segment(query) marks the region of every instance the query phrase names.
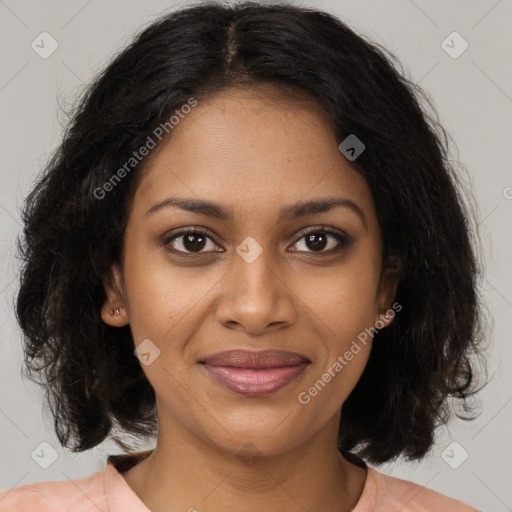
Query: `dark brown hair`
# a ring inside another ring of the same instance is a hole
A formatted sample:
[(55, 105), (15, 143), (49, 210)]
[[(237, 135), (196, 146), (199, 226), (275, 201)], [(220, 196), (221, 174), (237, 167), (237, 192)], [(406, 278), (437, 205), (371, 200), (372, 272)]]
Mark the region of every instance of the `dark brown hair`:
[(478, 355), (483, 337), (482, 306), (477, 288), (479, 270), (473, 217), (462, 196), (463, 186), (449, 157), (447, 133), (427, 110), (428, 97), (399, 70), (399, 62), (382, 47), (357, 34), (334, 16), (317, 10), (283, 4), (265, 5), (248, 2), (233, 6), (204, 2), (163, 16), (141, 31), (127, 48), (117, 55), (85, 91), (72, 114), (61, 145), (51, 158), (23, 206), (24, 231), (18, 242), (23, 265), (15, 312), (24, 334), (26, 376), (44, 386), (59, 442), (78, 451), (92, 448), (111, 435), (126, 451), (132, 448), (122, 438), (124, 432), (139, 440), (156, 433), (155, 394), (136, 357), (130, 327), (115, 328), (105, 324), (99, 315), (105, 295), (103, 286), (113, 264), (121, 262), (123, 234), (136, 179), (144, 161), (119, 181), (103, 199), (95, 194), (163, 122), (192, 97), (200, 100), (226, 88), (265, 84), (304, 91), (330, 116), (339, 141), (354, 133), (367, 147), (352, 165), (366, 179), (372, 191), (383, 236), (384, 265), (389, 254), (397, 254), (402, 262), (396, 300), (403, 307), (390, 326), (376, 333), (368, 364), (355, 388), (344, 404), (339, 430), (339, 448), (342, 453), (352, 451), (377, 464), (404, 455), (410, 459), (423, 457), (432, 445), (435, 428), (449, 419), (449, 398), (465, 400), (476, 392), (473, 355)]

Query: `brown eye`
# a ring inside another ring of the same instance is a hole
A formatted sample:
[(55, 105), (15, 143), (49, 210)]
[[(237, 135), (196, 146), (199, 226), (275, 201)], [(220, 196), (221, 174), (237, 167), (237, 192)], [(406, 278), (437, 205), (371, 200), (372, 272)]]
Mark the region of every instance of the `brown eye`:
[[(303, 252), (308, 252), (326, 254), (337, 252), (351, 244), (352, 240), (345, 234), (326, 228), (315, 228), (303, 235), (296, 243), (296, 245), (302, 240), (304, 240), (303, 246), (307, 249)], [(302, 250), (293, 250), (297, 252), (302, 252)], [(332, 242), (328, 242), (330, 238)]]
[(214, 247), (216, 245), (212, 238), (204, 231), (198, 230), (188, 230), (186, 231), (182, 231), (170, 237), (166, 238), (163, 242), (164, 246), (172, 245), (172, 251), (188, 254), (193, 253), (210, 252), (209, 250), (203, 251), (203, 249), (208, 248), (208, 242), (212, 242), (210, 249), (216, 252)]

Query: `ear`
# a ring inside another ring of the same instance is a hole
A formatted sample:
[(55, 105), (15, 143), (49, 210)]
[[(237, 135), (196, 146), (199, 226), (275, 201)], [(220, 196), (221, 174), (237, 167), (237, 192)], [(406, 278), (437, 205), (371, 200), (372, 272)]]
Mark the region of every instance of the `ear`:
[(112, 266), (111, 274), (105, 278), (104, 283), (105, 297), (101, 312), (102, 319), (105, 323), (114, 327), (121, 327), (129, 323), (128, 319), (126, 306), (122, 290), (124, 290), (122, 276), (120, 271), (116, 264)]
[(376, 327), (381, 329), (391, 324), (393, 320), (395, 312), (392, 308), (393, 302), (395, 300), (401, 266), (401, 261), (399, 257), (394, 255), (389, 255), (382, 271), (376, 300), (375, 321)]

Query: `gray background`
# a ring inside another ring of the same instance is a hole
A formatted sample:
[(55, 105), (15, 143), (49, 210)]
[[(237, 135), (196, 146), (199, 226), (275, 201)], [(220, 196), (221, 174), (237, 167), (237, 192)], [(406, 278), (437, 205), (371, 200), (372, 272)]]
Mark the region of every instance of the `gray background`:
[[(458, 148), (460, 162), (467, 167), (478, 205), (478, 216), (484, 244), (485, 276), (482, 289), (494, 320), (489, 356), (490, 383), (481, 394), (482, 415), (473, 422), (454, 421), (439, 431), (435, 449), (420, 463), (397, 462), (379, 467), (381, 471), (419, 483), (488, 511), (512, 510), (511, 428), (512, 421), (512, 342), (511, 240), (512, 176), (510, 169), (512, 130), (512, 70), (510, 66), (512, 5), (511, 0), (451, 1), (392, 0), (382, 1), (299, 1), (295, 3), (326, 9), (398, 55), (407, 73), (427, 91)], [(77, 455), (61, 448), (52, 429), (51, 420), (43, 414), (39, 388), (19, 376), (22, 359), (20, 335), (13, 312), (17, 268), (14, 241), (20, 229), (19, 208), (39, 170), (57, 146), (66, 118), (58, 106), (69, 107), (82, 89), (130, 39), (135, 30), (155, 19), (161, 13), (188, 4), (169, 1), (26, 1), (0, 0), (0, 106), (1, 110), (0, 237), (0, 323), (2, 335), (0, 349), (0, 490), (39, 481), (80, 478), (105, 467), (105, 453), (114, 451), (109, 442), (85, 454)], [(30, 46), (42, 31), (48, 31), (60, 46), (48, 59), (42, 59)], [(447, 54), (440, 43), (455, 30), (470, 44), (465, 53), (454, 59)], [(57, 451), (58, 459), (47, 469), (40, 468), (30, 455), (44, 441)], [(461, 446), (470, 456), (455, 470), (445, 460), (461, 460)], [(453, 441), (458, 443), (454, 451), (443, 452)]]

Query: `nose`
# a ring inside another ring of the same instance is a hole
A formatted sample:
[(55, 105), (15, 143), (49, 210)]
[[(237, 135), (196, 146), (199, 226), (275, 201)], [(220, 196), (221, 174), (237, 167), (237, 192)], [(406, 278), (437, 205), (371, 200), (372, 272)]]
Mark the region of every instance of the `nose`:
[(295, 304), (296, 296), (286, 281), (286, 271), (273, 261), (269, 251), (264, 251), (253, 261), (249, 262), (236, 254), (229, 271), (222, 281), (221, 290), (221, 295), (217, 302), (216, 316), (218, 321), (225, 327), (242, 331), (252, 334), (257, 334), (291, 325), (295, 322), (297, 316)]

